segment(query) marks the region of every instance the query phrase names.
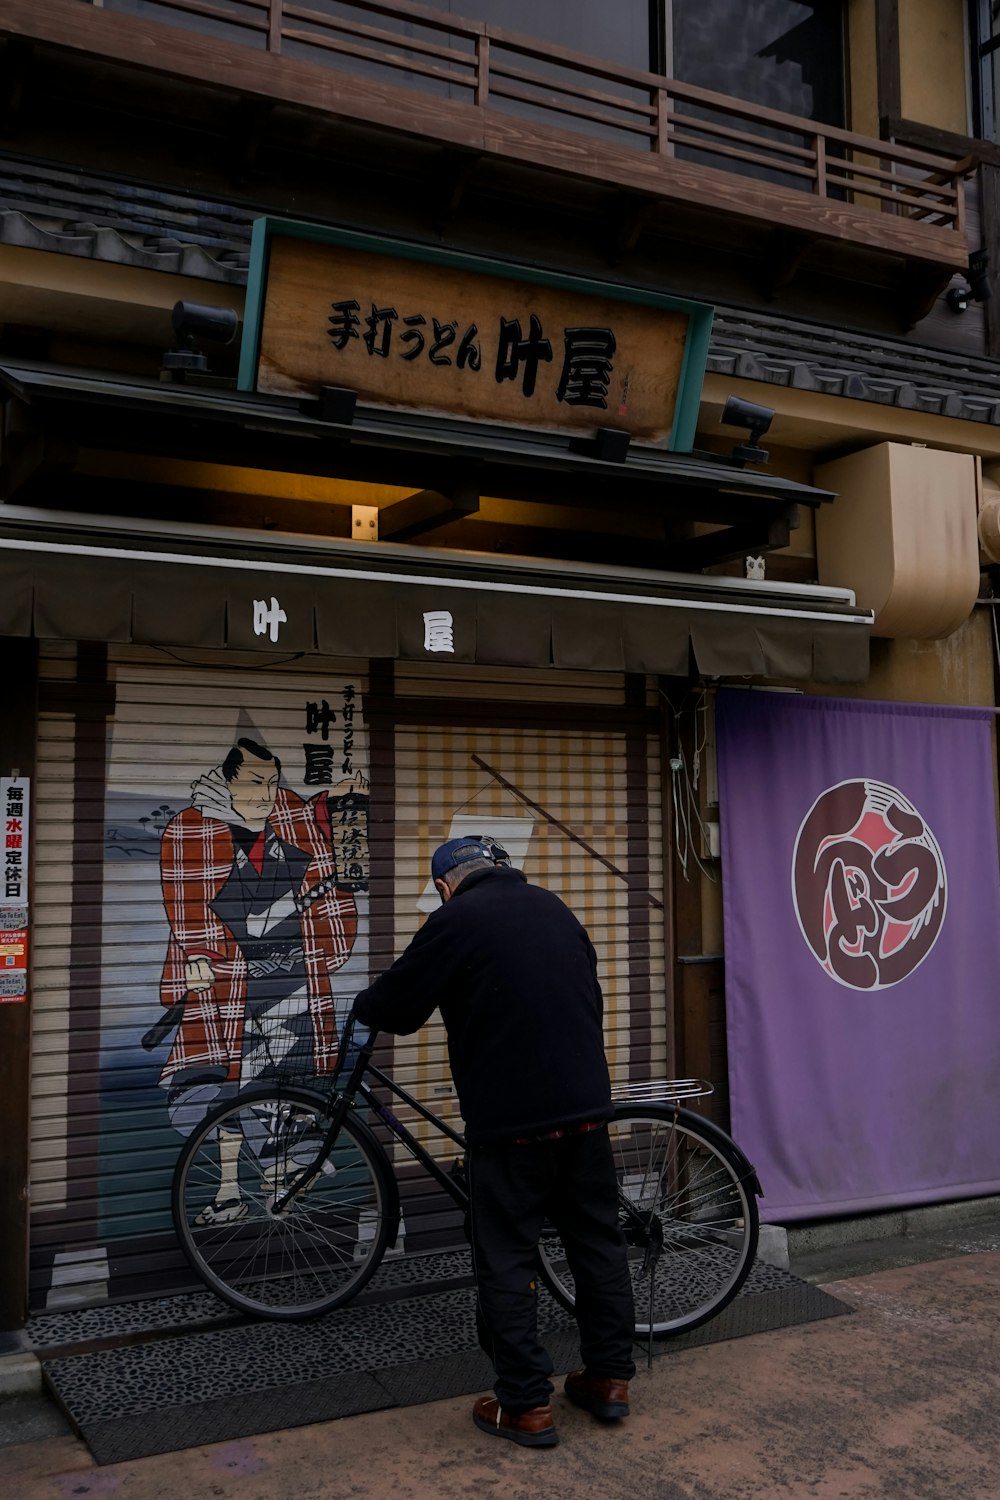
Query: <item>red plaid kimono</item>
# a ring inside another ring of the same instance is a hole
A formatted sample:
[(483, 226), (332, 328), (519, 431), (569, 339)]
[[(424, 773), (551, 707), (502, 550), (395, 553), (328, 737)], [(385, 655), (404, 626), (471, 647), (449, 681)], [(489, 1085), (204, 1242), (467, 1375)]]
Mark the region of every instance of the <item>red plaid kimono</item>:
[[(160, 861), (163, 898), (171, 930), (161, 983), (161, 1001), (166, 1008), (186, 999), (183, 1017), (162, 1074), (164, 1079), (193, 1064), (226, 1066), (228, 1080), (239, 1080), (247, 986), (247, 963), (238, 942), (210, 905), (230, 877), (234, 861), (234, 842), (229, 827), (189, 806), (171, 820), (163, 832)], [(308, 905), (300, 917), (316, 1073), (330, 1072), (337, 1058), (337, 1040), (331, 975), (348, 960), (355, 940), (358, 916), (353, 896), (335, 888)], [(317, 816), (325, 810), (280, 787), (268, 822), (277, 837), (311, 857), (298, 894), (303, 895), (336, 872), (335, 858)], [(211, 989), (188, 995), (185, 979), (185, 961), (199, 956), (209, 959), (217, 980)]]

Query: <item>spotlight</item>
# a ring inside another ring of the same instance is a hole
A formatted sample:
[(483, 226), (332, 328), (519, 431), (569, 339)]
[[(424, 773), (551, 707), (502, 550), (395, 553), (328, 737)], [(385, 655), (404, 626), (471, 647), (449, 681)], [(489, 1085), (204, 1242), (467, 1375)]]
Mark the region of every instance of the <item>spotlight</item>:
[(727, 399), (720, 420), (721, 425), (748, 428), (750, 435), (749, 443), (736, 445), (731, 456), (744, 462), (767, 463), (769, 455), (759, 444), (759, 439), (769, 428), (774, 416), (773, 409), (732, 396)]
[(952, 286), (946, 294), (946, 301), (951, 310), (956, 313), (961, 313), (967, 310), (970, 301), (983, 302), (990, 299), (992, 295), (992, 288), (988, 277), (990, 261), (988, 251), (982, 248), (970, 255), (966, 274), (967, 286)]
[(206, 371), (208, 367), (207, 356), (196, 346), (203, 340), (224, 345), (232, 343), (239, 329), (240, 321), (238, 313), (230, 308), (210, 306), (178, 301), (173, 307), (171, 319), (177, 347), (164, 353), (162, 367), (163, 371)]

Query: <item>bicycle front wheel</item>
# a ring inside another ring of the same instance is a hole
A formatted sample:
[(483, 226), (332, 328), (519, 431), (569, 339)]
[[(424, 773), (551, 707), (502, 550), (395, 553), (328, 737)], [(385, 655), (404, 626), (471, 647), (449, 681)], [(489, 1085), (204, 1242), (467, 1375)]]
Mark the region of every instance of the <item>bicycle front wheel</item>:
[(189, 1261), (208, 1286), (229, 1303), (244, 1311), (276, 1320), (302, 1320), (333, 1309), (355, 1295), (371, 1277), (385, 1252), (388, 1229), (387, 1205), (392, 1201), (389, 1167), (381, 1150), (362, 1123), (347, 1115), (331, 1151), (311, 1184), (279, 1208), (287, 1187), (319, 1154), (329, 1122), (326, 1100), (306, 1090), (272, 1088), (251, 1090), (211, 1112), (189, 1138), (175, 1167), (171, 1206), (177, 1234)]
[[(609, 1128), (618, 1181), (621, 1225), (626, 1239), (636, 1312), (636, 1334), (640, 1339), (669, 1337), (693, 1330), (719, 1313), (738, 1293), (751, 1269), (757, 1245), (759, 1222), (752, 1174), (727, 1137), (690, 1112), (667, 1105), (633, 1105), (619, 1104)], [(573, 1274), (562, 1243), (555, 1233), (542, 1235), (541, 1274), (550, 1291), (563, 1306), (572, 1309), (575, 1301)]]

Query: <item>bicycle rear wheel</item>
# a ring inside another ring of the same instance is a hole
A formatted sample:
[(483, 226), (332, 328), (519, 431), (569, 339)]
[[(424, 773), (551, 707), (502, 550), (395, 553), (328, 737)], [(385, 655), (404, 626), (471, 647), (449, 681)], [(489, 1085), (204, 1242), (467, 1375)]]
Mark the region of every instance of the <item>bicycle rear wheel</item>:
[(328, 1104), (319, 1094), (273, 1087), (250, 1090), (210, 1113), (189, 1138), (176, 1165), (172, 1189), (172, 1211), (179, 1240), (193, 1267), (212, 1290), (239, 1309), (276, 1320), (302, 1320), (333, 1309), (355, 1295), (373, 1275), (387, 1246), (389, 1207), (394, 1200), (391, 1172), (381, 1149), (362, 1122), (347, 1115), (332, 1150), (314, 1181), (279, 1210), (275, 1206), (291, 1181), (316, 1159), (329, 1125)]
[[(752, 1171), (727, 1137), (690, 1112), (667, 1105), (641, 1105), (619, 1104), (609, 1129), (618, 1178), (621, 1223), (626, 1238), (636, 1311), (636, 1336), (642, 1339), (659, 1338), (686, 1333), (714, 1317), (737, 1295), (751, 1269), (757, 1245), (759, 1223)], [(575, 1298), (573, 1276), (562, 1243), (555, 1232), (544, 1234), (540, 1249), (542, 1278), (561, 1305), (573, 1309)], [(650, 1261), (658, 1253), (652, 1279), (653, 1305), (650, 1319)]]

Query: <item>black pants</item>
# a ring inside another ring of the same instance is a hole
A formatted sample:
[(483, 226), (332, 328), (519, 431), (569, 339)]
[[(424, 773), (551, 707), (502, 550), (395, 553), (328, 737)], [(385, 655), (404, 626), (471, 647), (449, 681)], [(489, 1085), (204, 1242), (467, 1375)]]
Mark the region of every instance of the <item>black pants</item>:
[(606, 1127), (554, 1140), (473, 1147), (469, 1152), (470, 1234), (478, 1297), (477, 1320), (480, 1343), (496, 1369), (495, 1392), (502, 1406), (513, 1413), (546, 1403), (552, 1391), (553, 1363), (537, 1337), (537, 1246), (545, 1218), (559, 1230), (574, 1278), (582, 1358), (588, 1372), (602, 1378), (630, 1379), (633, 1375), (634, 1306), (624, 1240), (618, 1224), (616, 1175)]

